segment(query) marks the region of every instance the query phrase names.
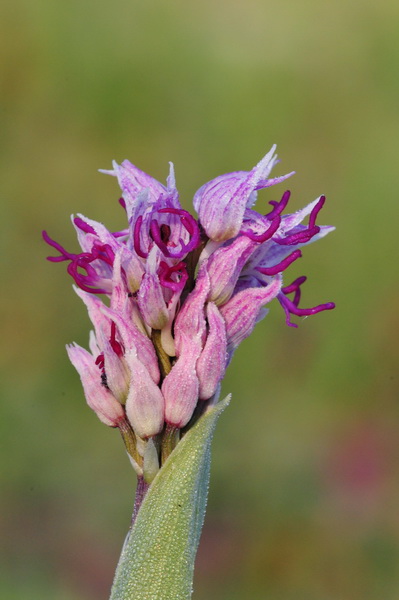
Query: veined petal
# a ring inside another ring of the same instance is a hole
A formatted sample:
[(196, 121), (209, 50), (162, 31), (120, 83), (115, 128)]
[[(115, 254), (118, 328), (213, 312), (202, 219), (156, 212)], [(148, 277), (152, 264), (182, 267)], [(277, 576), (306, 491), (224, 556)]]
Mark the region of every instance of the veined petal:
[(167, 178), (167, 188), (168, 192), (172, 192), (176, 191), (176, 182), (174, 166), (173, 162), (169, 162), (169, 168), (170, 166), (169, 174)]
[(200, 347), (204, 340), (206, 331), (205, 312), (205, 305), (210, 289), (210, 280), (204, 264), (197, 276), (195, 288), (188, 296), (176, 318), (174, 330), (176, 353), (178, 357), (183, 349), (186, 340), (198, 340)]
[(113, 395), (121, 404), (125, 404), (127, 398), (131, 376), (126, 362), (123, 356), (118, 356), (115, 352), (108, 340), (104, 340), (103, 347), (104, 367), (107, 385)]
[(168, 323), (168, 311), (163, 294), (163, 290), (157, 273), (159, 265), (159, 249), (154, 245), (148, 257), (146, 267), (146, 272), (143, 277), (137, 298), (139, 307), (144, 320), (149, 327), (160, 330)]
[(208, 302), (206, 311), (208, 324), (208, 333), (204, 348), (197, 362), (196, 367), (197, 374), (199, 381), (199, 400), (205, 400), (211, 398), (216, 391), (219, 383), (223, 377), (225, 372), (227, 361), (227, 348), (226, 329), (224, 320), (216, 305), (212, 302)]
[(239, 276), (245, 264), (257, 246), (258, 245), (246, 236), (238, 236), (231, 244), (225, 245), (214, 252), (208, 260), (206, 264), (206, 268), (208, 272), (211, 284), (211, 290), (209, 295), (209, 299), (218, 305), (222, 305), (229, 300), (233, 292)]
[(125, 282), (122, 275), (121, 266), (121, 257), (122, 249), (116, 253), (114, 263), (113, 272), (111, 300), (110, 303), (112, 310), (119, 312), (124, 315), (126, 314), (126, 303), (128, 299), (128, 292), (126, 288)]
[(111, 175), (116, 176), (125, 201), (127, 214), (129, 221), (141, 211), (138, 211), (138, 207), (139, 194), (144, 190), (149, 190), (148, 203), (151, 204), (157, 201), (161, 194), (166, 193), (166, 188), (158, 181), (138, 168), (127, 160), (124, 160), (120, 166), (113, 160), (113, 170), (100, 170), (100, 172)]
[(110, 321), (104, 313), (102, 308), (107, 308), (99, 298), (74, 286), (72, 287), (76, 293), (83, 301), (88, 311), (89, 317), (95, 329), (96, 339), (102, 351), (101, 342), (103, 335), (109, 335), (110, 331)]
[(150, 339), (141, 331), (137, 328), (133, 322), (125, 319), (117, 312), (103, 305), (102, 309), (103, 313), (110, 321), (115, 323), (122, 340), (126, 353), (133, 350), (137, 355), (138, 359), (145, 365), (152, 378), (155, 383), (159, 383), (160, 377), (158, 362), (154, 347)]
[[(132, 313), (130, 297), (138, 290), (144, 272), (144, 268), (137, 258), (128, 248), (122, 247), (115, 255), (113, 268), (112, 289), (110, 306), (115, 312), (119, 312), (126, 320), (132, 318)], [(135, 272), (135, 283), (129, 278), (129, 272), (132, 273), (133, 269)], [(134, 289), (131, 288), (133, 284)]]
[(96, 337), (95, 332), (91, 330), (89, 336), (89, 345), (90, 351), (93, 357), (97, 357), (100, 353), (101, 351), (98, 344)]
[(227, 240), (236, 237), (242, 226), (245, 209), (253, 205), (256, 199), (256, 190), (269, 184), (267, 178), (271, 170), (276, 163), (277, 158), (274, 154), (276, 147), (274, 145), (267, 155), (249, 172), (240, 171), (220, 176), (201, 187), (194, 196), (194, 206), (198, 213), (200, 221), (210, 239), (217, 241)]
[(168, 323), (161, 331), (161, 343), (163, 348), (167, 354), (171, 357), (176, 356), (176, 352), (174, 336), (172, 331), (176, 312), (179, 301), (179, 297), (176, 293), (170, 301), (168, 305), (169, 319)]
[[(88, 218), (78, 212), (76, 220), (75, 215), (71, 215), (72, 222), (77, 233), (78, 240), (84, 252), (91, 251), (92, 246), (95, 239), (99, 240), (103, 244), (109, 245), (113, 252), (117, 252), (121, 244), (103, 224)], [(81, 222), (80, 227), (77, 223)], [(83, 226), (85, 230), (82, 229)]]
[[(126, 277), (126, 285), (128, 292), (133, 293), (137, 292), (140, 286), (145, 270), (141, 260), (137, 257), (136, 253), (124, 245), (120, 250), (121, 260), (121, 265)], [(115, 261), (114, 263), (114, 270), (115, 268)]]
[(320, 196), (305, 207), (299, 210), (294, 213), (288, 215), (284, 215), (282, 218), (281, 225), (279, 231), (279, 233), (283, 234), (289, 231), (301, 223), (312, 211), (319, 202), (322, 196)]
[(97, 415), (102, 422), (111, 427), (116, 427), (119, 421), (124, 418), (124, 411), (122, 406), (114, 397), (110, 391), (101, 382), (101, 374), (93, 356), (88, 352), (76, 344), (66, 346), (69, 358), (79, 374), (82, 382), (87, 403)]
[[(268, 179), (261, 179), (258, 183), (256, 187), (256, 190), (263, 189), (281, 183), (289, 178), (295, 174), (295, 170), (291, 172), (286, 174), (282, 176), (277, 177)], [(276, 160), (273, 164), (273, 168), (277, 162), (280, 162)], [(248, 208), (251, 208), (252, 205), (247, 204)]]
[(163, 429), (164, 415), (164, 399), (160, 389), (153, 381), (147, 369), (138, 358), (134, 349), (125, 354), (126, 360), (131, 372), (131, 378), (129, 394), (126, 403), (126, 413), (131, 424), (136, 434), (141, 438), (147, 438), (157, 434)]
[(180, 428), (184, 427), (190, 419), (193, 413), (198, 400), (199, 388), (199, 382), (196, 370), (196, 364), (201, 351), (201, 346), (183, 335), (183, 339), (181, 344), (184, 349), (169, 373), (164, 380), (162, 386), (162, 390), (165, 400), (165, 421), (170, 424)]
[(244, 339), (250, 335), (257, 321), (260, 309), (266, 304), (276, 297), (281, 288), (282, 282), (280, 277), (276, 277), (265, 287), (248, 288), (240, 291), (233, 296), (225, 305), (220, 308), (220, 311), (225, 320), (227, 337), (227, 349), (228, 353), (232, 353)]

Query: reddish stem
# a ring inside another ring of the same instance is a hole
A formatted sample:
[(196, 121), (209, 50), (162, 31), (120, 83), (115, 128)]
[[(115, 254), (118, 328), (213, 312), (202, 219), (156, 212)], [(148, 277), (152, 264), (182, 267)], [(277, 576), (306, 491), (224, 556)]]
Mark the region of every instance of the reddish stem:
[(148, 490), (150, 484), (147, 483), (141, 475), (138, 479), (137, 483), (135, 499), (133, 511), (131, 523), (131, 526), (133, 526), (139, 510), (143, 500)]

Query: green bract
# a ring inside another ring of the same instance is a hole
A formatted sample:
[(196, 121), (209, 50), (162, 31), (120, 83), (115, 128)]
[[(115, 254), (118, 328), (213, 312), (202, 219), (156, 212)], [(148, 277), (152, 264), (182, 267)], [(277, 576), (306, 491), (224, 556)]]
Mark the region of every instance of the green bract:
[(203, 415), (181, 440), (153, 481), (142, 504), (133, 527), (124, 545), (116, 573), (110, 600), (187, 600), (191, 599), (194, 563), (204, 518), (209, 483), (211, 442), (217, 419), (229, 402), (229, 396)]

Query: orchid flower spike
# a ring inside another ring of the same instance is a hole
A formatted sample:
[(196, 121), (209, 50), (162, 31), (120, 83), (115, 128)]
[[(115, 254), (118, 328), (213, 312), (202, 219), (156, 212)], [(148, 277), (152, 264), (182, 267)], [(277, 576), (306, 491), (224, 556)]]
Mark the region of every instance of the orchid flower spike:
[(302, 276), (288, 284), (282, 281), (290, 265), (302, 257), (302, 248), (328, 234), (335, 228), (316, 224), (326, 197), (321, 196), (297, 212), (286, 214), (291, 192), (285, 190), (279, 201), (269, 200), (270, 209), (257, 212), (254, 208), (258, 190), (282, 183), (294, 173), (271, 178), (270, 173), (278, 162), (275, 145), (251, 171), (239, 171), (218, 176), (201, 187), (193, 197), (197, 218), (181, 207), (172, 166), (165, 186), (126, 160), (105, 172), (117, 178), (122, 194), (119, 202), (127, 213), (126, 229), (112, 233), (102, 224), (80, 215), (71, 218), (82, 250), (76, 253), (70, 252), (43, 231), (43, 237), (56, 253), (47, 260), (54, 262), (65, 262), (76, 286), (76, 291), (87, 307), (94, 331), (90, 335), (90, 352), (75, 345), (68, 346), (69, 358), (80, 375), (87, 401), (103, 423), (120, 430), (133, 465), (139, 476), (150, 477), (145, 468), (151, 453), (151, 477), (154, 477), (154, 457), (162, 464), (184, 431), (198, 418), (208, 405), (216, 402), (222, 379), (235, 350), (267, 312), (266, 305), (276, 298), (284, 310), (287, 326), (296, 327), (293, 317), (307, 316), (335, 308), (331, 301), (308, 308), (300, 307), (301, 287), (306, 278)]

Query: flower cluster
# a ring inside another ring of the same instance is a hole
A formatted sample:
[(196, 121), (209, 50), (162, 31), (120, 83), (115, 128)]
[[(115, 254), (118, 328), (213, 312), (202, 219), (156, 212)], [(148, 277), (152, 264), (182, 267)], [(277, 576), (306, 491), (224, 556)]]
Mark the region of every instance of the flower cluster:
[(277, 161), (274, 147), (250, 172), (240, 171), (219, 176), (201, 187), (194, 196), (194, 207), (198, 215), (197, 220), (180, 206), (172, 164), (166, 187), (127, 161), (104, 172), (117, 177), (122, 193), (120, 203), (126, 212), (128, 224), (126, 229), (112, 233), (102, 224), (79, 215), (72, 219), (82, 251), (77, 254), (69, 252), (43, 232), (44, 240), (60, 253), (47, 260), (68, 263), (67, 270), (76, 283), (75, 290), (87, 307), (94, 329), (90, 336), (90, 352), (75, 344), (67, 347), (69, 358), (80, 374), (87, 402), (104, 424), (119, 428), (138, 474), (157, 470), (160, 444), (170, 451), (177, 438), (178, 431), (190, 424), (197, 414), (217, 398), (221, 380), (236, 348), (251, 332), (256, 324), (268, 311), (263, 307), (276, 297), (285, 312), (287, 325), (296, 327), (291, 315), (305, 316), (334, 308), (334, 303), (321, 304), (312, 308), (300, 308), (301, 287), (306, 278), (302, 277), (283, 287), (283, 272), (302, 255), (300, 248), (326, 235), (334, 228), (316, 225), (316, 220), (325, 200), (323, 195), (298, 212), (283, 215), (291, 194), (287, 190), (279, 201), (270, 201), (270, 211), (264, 216), (253, 209), (258, 190), (282, 182), (293, 174), (268, 178)]

